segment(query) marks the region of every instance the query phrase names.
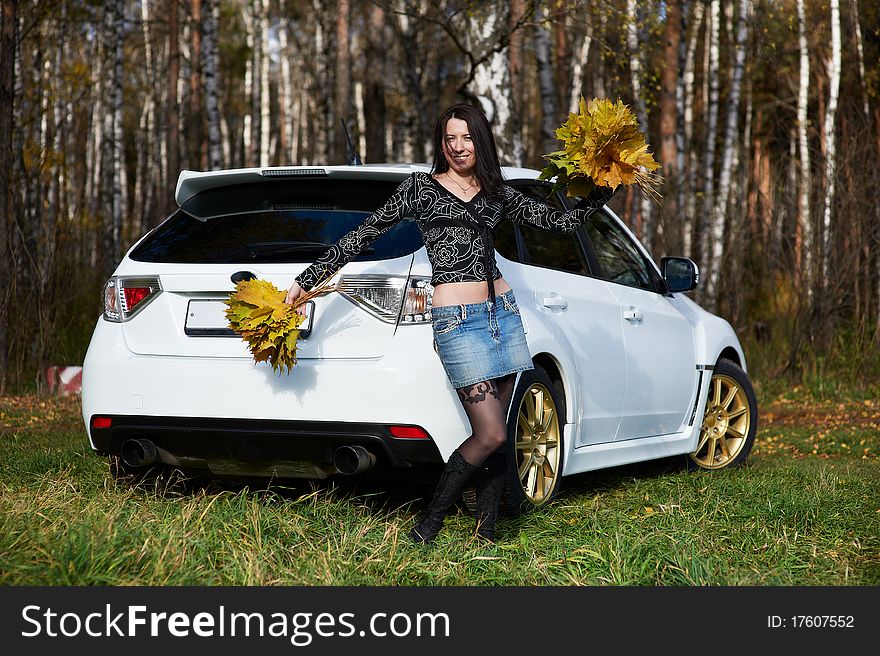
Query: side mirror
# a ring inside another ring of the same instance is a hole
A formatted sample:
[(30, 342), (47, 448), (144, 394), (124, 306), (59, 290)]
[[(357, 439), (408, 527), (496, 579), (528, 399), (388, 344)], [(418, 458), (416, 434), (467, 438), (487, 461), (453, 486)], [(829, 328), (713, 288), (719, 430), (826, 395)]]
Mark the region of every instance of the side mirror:
[(691, 260), (683, 257), (663, 257), (661, 260), (661, 272), (667, 287), (668, 291), (673, 293), (690, 291), (696, 288), (700, 278), (698, 266)]

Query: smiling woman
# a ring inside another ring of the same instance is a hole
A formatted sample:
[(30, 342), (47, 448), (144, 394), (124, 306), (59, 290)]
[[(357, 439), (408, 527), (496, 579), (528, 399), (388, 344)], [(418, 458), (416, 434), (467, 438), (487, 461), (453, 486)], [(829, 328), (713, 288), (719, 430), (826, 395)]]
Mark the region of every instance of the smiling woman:
[(475, 148), (468, 123), (460, 118), (451, 118), (447, 121), (445, 131), (442, 137), (442, 151), (448, 166), (446, 171), (440, 171), (435, 164), (435, 170), (436, 174), (434, 178), (454, 195), (466, 201), (472, 200), (481, 190), (480, 182), (475, 174), (476, 164)]
[(414, 214), (421, 231), (432, 267), (434, 348), (469, 420), (473, 433), (451, 453), (427, 512), (410, 534), (417, 543), (433, 540), (462, 490), (473, 480), (477, 488), (477, 535), (492, 541), (508, 454), (501, 448), (507, 441), (507, 420), (516, 374), (534, 368), (514, 293), (497, 266), (493, 242), (494, 230), (503, 219), (563, 232), (572, 232), (611, 197), (613, 190), (601, 187), (576, 210), (561, 210), (529, 198), (503, 182), (494, 139), (485, 114), (470, 105), (460, 104), (447, 108), (437, 120), (434, 132), (434, 162), (432, 174), (415, 173), (400, 185), (386, 204), (351, 232), (343, 236), (298, 277), (289, 290), (286, 301), (295, 305), (320, 280), (325, 280), (408, 214)]

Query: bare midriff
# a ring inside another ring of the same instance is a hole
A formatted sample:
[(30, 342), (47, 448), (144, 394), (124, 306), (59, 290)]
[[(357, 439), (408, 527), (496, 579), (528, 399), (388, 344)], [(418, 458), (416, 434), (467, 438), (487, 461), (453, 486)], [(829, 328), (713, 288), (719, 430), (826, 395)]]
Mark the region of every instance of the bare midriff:
[[(432, 306), (437, 307), (452, 305), (470, 304), (483, 302), (488, 299), (488, 283), (484, 281), (476, 281), (472, 282), (456, 282), (439, 284), (433, 289)], [(494, 280), (494, 284), (496, 297), (511, 289), (502, 276)]]

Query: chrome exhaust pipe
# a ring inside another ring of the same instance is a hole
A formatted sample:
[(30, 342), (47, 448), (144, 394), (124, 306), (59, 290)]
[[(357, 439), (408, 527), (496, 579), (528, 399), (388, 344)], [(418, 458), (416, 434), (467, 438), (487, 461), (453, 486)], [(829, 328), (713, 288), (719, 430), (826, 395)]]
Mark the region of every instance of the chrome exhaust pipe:
[(376, 462), (376, 456), (368, 451), (363, 447), (356, 445), (345, 445), (335, 449), (333, 456), (333, 464), (338, 472), (345, 475), (352, 475), (364, 472), (372, 468)]
[(156, 460), (158, 451), (156, 446), (151, 441), (143, 439), (129, 439), (122, 443), (120, 450), (120, 456), (125, 465), (132, 467), (142, 467), (152, 465)]

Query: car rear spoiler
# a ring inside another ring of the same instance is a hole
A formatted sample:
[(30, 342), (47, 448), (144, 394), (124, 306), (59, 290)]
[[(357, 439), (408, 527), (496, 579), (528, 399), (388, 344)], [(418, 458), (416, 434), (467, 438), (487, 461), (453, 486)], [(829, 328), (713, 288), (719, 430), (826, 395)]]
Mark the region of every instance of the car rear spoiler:
[(429, 169), (429, 165), (407, 164), (399, 165), (373, 165), (310, 167), (306, 166), (235, 169), (205, 172), (184, 170), (179, 174), (175, 192), (175, 201), (181, 208), (195, 196), (207, 190), (222, 187), (245, 185), (276, 180), (285, 180), (295, 177), (308, 176), (350, 178), (399, 181), (412, 172)]

